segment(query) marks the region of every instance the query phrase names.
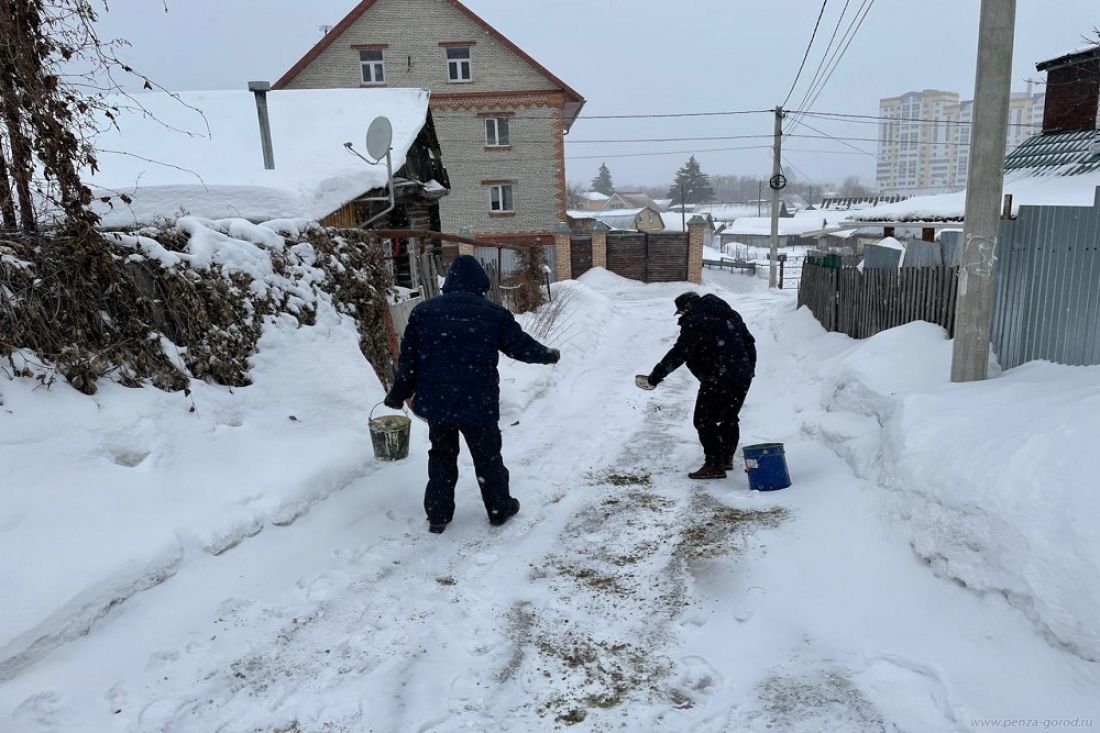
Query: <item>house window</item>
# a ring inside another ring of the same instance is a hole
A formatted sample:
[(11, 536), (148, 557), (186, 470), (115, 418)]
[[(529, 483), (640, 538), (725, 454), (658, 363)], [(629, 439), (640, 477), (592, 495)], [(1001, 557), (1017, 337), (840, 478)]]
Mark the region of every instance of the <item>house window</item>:
[(363, 84), (384, 84), (385, 82), (383, 51), (382, 49), (361, 49), (359, 52)]
[(486, 146), (491, 147), (501, 147), (510, 145), (509, 119), (505, 117), (499, 118), (486, 118), (485, 122), (486, 132)]
[(513, 188), (511, 184), (490, 185), (490, 211), (496, 213), (513, 212)]
[(471, 68), (471, 49), (468, 47), (453, 47), (446, 49), (447, 60), (448, 64), (448, 75), (449, 81), (454, 83), (469, 82), (472, 80)]

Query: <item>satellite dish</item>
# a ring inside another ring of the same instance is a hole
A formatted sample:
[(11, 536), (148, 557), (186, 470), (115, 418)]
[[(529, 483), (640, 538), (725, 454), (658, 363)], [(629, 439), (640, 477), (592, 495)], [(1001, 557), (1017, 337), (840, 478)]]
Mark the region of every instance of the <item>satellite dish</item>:
[(369, 128), (366, 138), (366, 149), (370, 158), (377, 162), (385, 158), (391, 148), (393, 133), (392, 126), (388, 118), (381, 116), (374, 119)]

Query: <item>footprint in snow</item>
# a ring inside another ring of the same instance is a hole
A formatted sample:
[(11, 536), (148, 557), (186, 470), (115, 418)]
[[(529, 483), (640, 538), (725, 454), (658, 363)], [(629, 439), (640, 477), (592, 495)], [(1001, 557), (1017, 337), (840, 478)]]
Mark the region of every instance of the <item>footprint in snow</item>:
[(739, 622), (744, 623), (750, 620), (760, 608), (766, 595), (766, 589), (755, 586), (747, 589), (734, 614), (735, 619)]

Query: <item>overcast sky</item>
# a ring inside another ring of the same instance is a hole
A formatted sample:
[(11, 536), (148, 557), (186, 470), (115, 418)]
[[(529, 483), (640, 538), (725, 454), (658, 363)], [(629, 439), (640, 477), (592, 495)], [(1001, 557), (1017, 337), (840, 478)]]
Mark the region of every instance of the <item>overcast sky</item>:
[[(466, 4), (587, 98), (586, 115), (674, 113), (772, 108), (786, 98), (822, 4), (817, 0), (466, 0)], [(112, 0), (101, 21), (103, 36), (125, 38), (133, 44), (125, 57), (168, 89), (242, 89), (250, 79), (276, 79), (320, 38), (322, 25), (335, 25), (357, 2), (352, 0), (166, 0), (168, 13), (158, 0)], [(877, 0), (812, 110), (877, 115), (879, 98), (927, 87), (958, 92), (968, 99), (973, 91), (979, 0)], [(568, 179), (588, 182), (605, 159), (618, 184), (669, 184), (675, 171), (693, 151), (709, 174), (766, 175), (770, 170), (770, 149), (718, 150), (713, 149), (770, 144), (768, 139), (626, 144), (580, 142), (606, 139), (770, 135), (773, 123), (770, 113), (742, 116), (636, 120), (579, 120), (568, 138)], [(1033, 63), (1083, 45), (1081, 37), (1100, 24), (1100, 0), (1018, 0), (1013, 90), (1024, 90), (1026, 78), (1037, 78)], [(787, 139), (787, 171), (816, 182), (836, 181), (852, 173), (873, 181), (875, 159), (829, 139)], [(846, 1), (828, 0), (819, 36), (788, 107), (797, 106), (806, 91)], [(874, 125), (806, 119), (819, 130), (838, 136), (875, 138)], [(839, 38), (863, 0), (850, 0)], [(873, 153), (876, 143), (852, 140), (850, 144)]]

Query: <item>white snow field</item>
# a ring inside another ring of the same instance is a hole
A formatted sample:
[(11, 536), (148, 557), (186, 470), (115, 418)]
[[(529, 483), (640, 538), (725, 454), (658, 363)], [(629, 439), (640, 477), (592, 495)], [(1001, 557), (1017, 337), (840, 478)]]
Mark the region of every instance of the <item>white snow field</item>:
[(558, 367), (502, 363), (505, 452), (522, 512), (501, 529), (489, 526), (465, 455), (455, 520), (441, 536), (427, 533), (421, 505), (426, 459), (426, 426), (415, 422), (411, 458), (392, 465), (373, 461), (365, 420), (383, 390), (357, 351), (355, 328), (321, 303), (317, 327), (295, 328), (289, 318), (269, 325), (253, 365), (254, 386), (232, 390), (197, 383), (190, 396), (106, 385), (91, 399), (63, 386), (0, 379), (0, 598), (0, 730), (7, 732), (441, 733), (449, 731), (932, 732), (1008, 727), (1067, 729), (1100, 720), (1100, 494), (1100, 369), (1031, 364), (977, 385), (948, 384), (949, 341), (939, 328), (916, 323), (859, 343), (822, 330), (807, 312), (794, 310), (793, 292), (769, 293), (759, 278), (707, 272), (707, 288), (729, 299), (757, 336), (761, 363), (743, 415), (743, 442), (785, 442), (794, 485), (783, 492), (752, 493), (740, 469), (723, 481), (693, 483), (684, 476), (701, 460), (690, 418), (696, 382), (682, 369), (653, 393), (636, 390), (633, 375), (649, 371), (676, 336), (672, 300), (686, 285), (641, 285), (598, 270), (554, 290), (569, 304), (550, 341), (564, 352)]

